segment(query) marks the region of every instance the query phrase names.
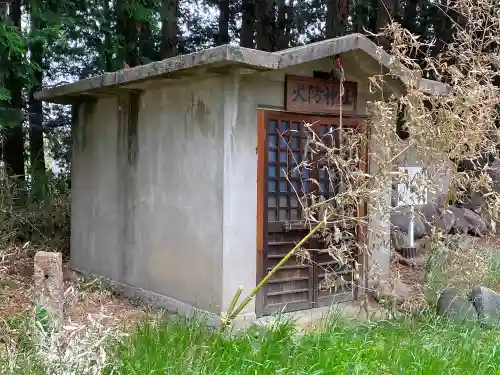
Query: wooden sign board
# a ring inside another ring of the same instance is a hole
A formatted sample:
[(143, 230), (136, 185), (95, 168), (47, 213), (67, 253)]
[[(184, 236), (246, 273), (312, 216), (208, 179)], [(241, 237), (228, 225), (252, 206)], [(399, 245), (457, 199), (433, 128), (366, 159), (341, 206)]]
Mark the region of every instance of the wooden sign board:
[[(317, 78), (302, 76), (287, 75), (285, 79), (285, 108), (287, 111), (308, 113), (335, 114), (340, 114), (340, 82), (336, 80), (326, 80)], [(342, 114), (355, 114), (357, 107), (357, 82), (344, 82), (344, 94), (342, 104)]]

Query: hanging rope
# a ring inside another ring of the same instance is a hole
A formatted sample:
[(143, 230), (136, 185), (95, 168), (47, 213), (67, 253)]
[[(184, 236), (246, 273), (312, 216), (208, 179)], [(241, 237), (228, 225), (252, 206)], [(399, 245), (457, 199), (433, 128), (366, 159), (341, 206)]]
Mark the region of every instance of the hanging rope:
[(344, 85), (345, 77), (343, 67), (339, 55), (335, 55), (335, 65), (338, 70), (340, 74), (339, 85), (340, 92), (339, 107), (339, 113), (340, 119), (339, 121), (340, 139), (342, 142), (342, 108), (344, 92)]
[(335, 65), (340, 75), (339, 80), (339, 96), (340, 94), (339, 103), (339, 127), (338, 131), (339, 135), (339, 140), (340, 144), (339, 147), (341, 148), (343, 144), (343, 116), (342, 111), (344, 91), (344, 85), (345, 77), (343, 68), (340, 57), (341, 56), (337, 55), (335, 57)]

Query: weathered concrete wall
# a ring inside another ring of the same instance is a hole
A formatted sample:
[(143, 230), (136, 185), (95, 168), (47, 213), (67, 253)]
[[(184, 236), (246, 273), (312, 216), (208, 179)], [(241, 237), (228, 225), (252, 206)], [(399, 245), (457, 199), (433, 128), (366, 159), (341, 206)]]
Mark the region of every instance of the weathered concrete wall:
[(121, 184), (118, 165), (118, 110), (118, 98), (106, 98), (96, 101), (82, 103), (78, 109), (78, 118), (73, 127), (72, 188), (71, 249), (71, 262), (76, 268), (90, 270), (94, 273), (116, 279), (121, 278), (120, 236), (124, 221), (124, 217), (120, 211), (116, 189)]
[(219, 313), (222, 301), (222, 246), (224, 135), (222, 81), (213, 79), (197, 79), (190, 82), (183, 81), (145, 91), (138, 99), (136, 111), (133, 107), (134, 101), (124, 97), (120, 100), (113, 98), (98, 100), (91, 112), (87, 106), (81, 109), (75, 139), (73, 165), (72, 263), (75, 268), (106, 276), (130, 286), (143, 288), (205, 310)]

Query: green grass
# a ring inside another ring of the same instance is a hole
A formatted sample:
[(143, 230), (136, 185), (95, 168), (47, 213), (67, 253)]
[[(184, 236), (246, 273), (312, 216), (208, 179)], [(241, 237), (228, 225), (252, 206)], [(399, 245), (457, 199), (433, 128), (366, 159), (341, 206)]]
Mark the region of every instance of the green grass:
[(477, 326), (469, 327), (455, 326), (433, 316), (420, 320), (402, 320), (352, 326), (333, 318), (326, 331), (294, 335), (293, 323), (284, 321), (267, 330), (254, 328), (232, 335), (222, 335), (216, 331), (205, 328), (199, 321), (166, 320), (160, 323), (143, 323), (113, 352), (117, 374), (194, 374), (232, 374), (244, 375), (273, 374), (290, 375), (348, 374), (500, 374), (500, 329), (485, 329)]

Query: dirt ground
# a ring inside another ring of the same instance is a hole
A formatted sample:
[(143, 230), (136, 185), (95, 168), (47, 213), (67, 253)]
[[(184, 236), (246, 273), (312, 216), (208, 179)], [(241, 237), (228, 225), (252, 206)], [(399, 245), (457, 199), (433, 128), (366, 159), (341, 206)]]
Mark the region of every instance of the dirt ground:
[[(133, 305), (126, 299), (114, 294), (112, 290), (103, 286), (99, 279), (86, 280), (68, 268), (66, 263), (64, 267), (65, 309), (65, 324), (84, 324), (90, 315), (98, 315), (105, 326), (116, 328), (125, 328), (148, 316), (153, 313), (145, 308)], [(21, 314), (31, 314), (34, 309), (33, 255), (36, 252), (32, 249), (14, 247), (0, 252), (0, 322)]]
[[(423, 286), (425, 281), (425, 259), (429, 250), (424, 246), (421, 257), (417, 265), (410, 266), (400, 262), (401, 257), (393, 256), (391, 260), (391, 270), (395, 278), (396, 277), (402, 282), (409, 285)], [(460, 251), (467, 252), (472, 249), (476, 248), (491, 249), (498, 249), (500, 252), (500, 236), (492, 236), (480, 238), (481, 237), (465, 236), (460, 244), (458, 244)], [(496, 289), (500, 293), (500, 284)]]
[[(66, 263), (64, 269), (65, 303), (65, 324), (84, 324), (88, 320), (89, 314), (101, 316), (101, 324), (111, 328), (128, 328), (143, 319), (159, 314), (144, 307), (133, 304), (128, 300), (113, 292), (112, 288), (107, 287), (98, 279), (85, 279), (68, 268)], [(21, 314), (32, 314), (34, 309), (33, 270), (33, 256), (37, 250), (26, 247), (13, 247), (6, 250), (0, 250), (0, 322)], [(414, 286), (424, 284), (425, 268), (423, 262), (415, 267), (402, 264), (394, 257), (392, 261), (392, 273), (403, 283)], [(468, 246), (487, 246), (500, 249), (500, 237), (491, 237), (487, 238), (472, 238)]]

